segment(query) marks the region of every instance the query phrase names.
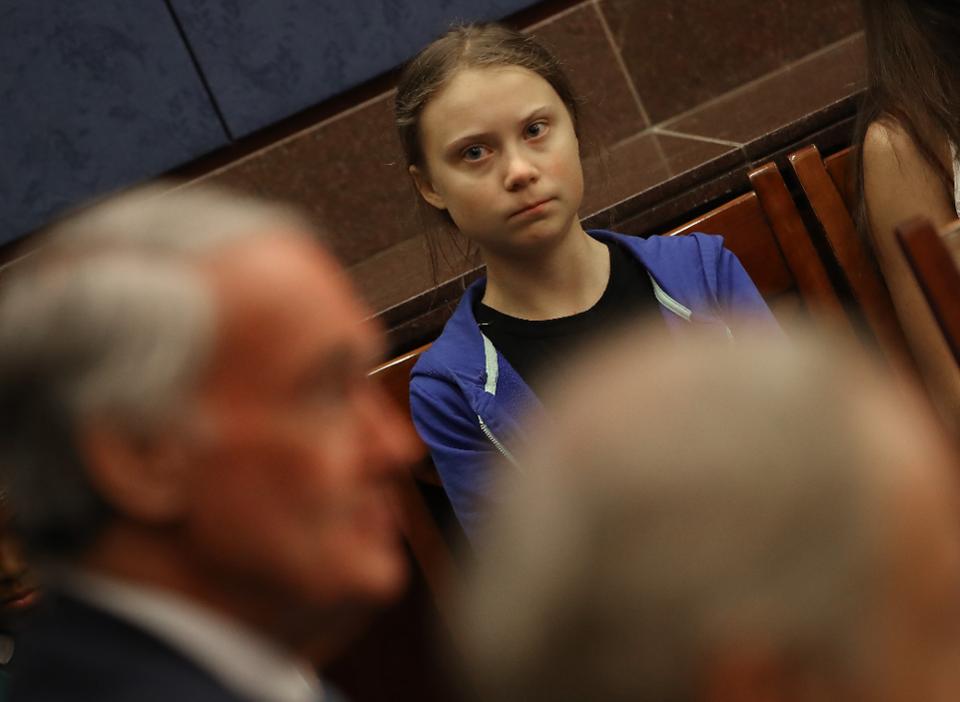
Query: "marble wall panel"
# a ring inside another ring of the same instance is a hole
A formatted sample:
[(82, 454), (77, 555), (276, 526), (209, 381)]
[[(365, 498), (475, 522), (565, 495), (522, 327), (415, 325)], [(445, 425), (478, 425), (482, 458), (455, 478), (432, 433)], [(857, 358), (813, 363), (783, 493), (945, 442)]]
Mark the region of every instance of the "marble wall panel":
[(635, 85), (653, 122), (663, 121), (858, 31), (861, 25), (858, 0), (723, 0), (600, 0), (600, 4)]
[(736, 143), (744, 147), (748, 158), (753, 159), (780, 147), (787, 141), (832, 120), (824, 111), (839, 111), (848, 117), (856, 108), (848, 104), (865, 89), (866, 81), (865, 46), (861, 32), (816, 54), (790, 65), (786, 69), (685, 114), (679, 118), (664, 124), (664, 128), (680, 133)]
[(316, 225), (324, 230), (327, 241), (344, 264), (351, 265), (417, 233), (418, 224), (415, 194), (404, 166), (392, 119), (393, 92), (382, 95), (350, 111), (253, 154), (199, 180), (235, 188), (261, 196), (293, 203), (305, 211)]

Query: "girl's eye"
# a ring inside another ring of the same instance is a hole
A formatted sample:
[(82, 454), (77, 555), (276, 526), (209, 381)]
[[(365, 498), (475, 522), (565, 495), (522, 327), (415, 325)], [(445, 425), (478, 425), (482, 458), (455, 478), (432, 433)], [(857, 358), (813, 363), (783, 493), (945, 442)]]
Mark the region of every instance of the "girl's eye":
[(479, 160), (485, 156), (487, 152), (486, 147), (478, 145), (474, 145), (466, 148), (462, 153), (463, 159), (467, 161), (474, 161)]
[(547, 125), (545, 121), (539, 121), (531, 124), (526, 127), (526, 136), (529, 138), (535, 138), (543, 135), (547, 130)]

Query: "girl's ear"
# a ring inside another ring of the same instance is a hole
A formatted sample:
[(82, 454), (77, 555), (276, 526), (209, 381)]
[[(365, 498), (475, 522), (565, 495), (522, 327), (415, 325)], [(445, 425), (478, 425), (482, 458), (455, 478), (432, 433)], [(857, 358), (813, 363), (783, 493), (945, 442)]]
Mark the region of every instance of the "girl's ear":
[(425, 201), (432, 206), (438, 209), (443, 210), (447, 210), (444, 199), (434, 188), (428, 177), (414, 164), (409, 167), (409, 172), (414, 181), (416, 188)]

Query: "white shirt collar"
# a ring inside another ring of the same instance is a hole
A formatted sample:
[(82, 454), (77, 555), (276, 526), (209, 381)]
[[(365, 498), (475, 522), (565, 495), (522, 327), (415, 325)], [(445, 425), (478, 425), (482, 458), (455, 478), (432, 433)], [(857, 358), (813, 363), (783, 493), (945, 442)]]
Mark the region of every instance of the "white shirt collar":
[(71, 570), (59, 581), (69, 593), (86, 602), (139, 626), (170, 645), (216, 678), (226, 687), (243, 696), (259, 702), (320, 702), (323, 698), (322, 688), (313, 668), (304, 661), (293, 657), (274, 644), (243, 625), (169, 591), (131, 583), (102, 575)]

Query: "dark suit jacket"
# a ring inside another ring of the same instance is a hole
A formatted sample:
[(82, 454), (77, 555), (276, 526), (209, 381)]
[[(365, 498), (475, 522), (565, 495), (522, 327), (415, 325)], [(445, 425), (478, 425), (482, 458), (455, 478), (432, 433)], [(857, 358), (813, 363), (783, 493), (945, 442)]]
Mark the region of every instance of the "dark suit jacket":
[(49, 600), (18, 640), (12, 675), (11, 698), (12, 702), (175, 702), (179, 701), (216, 702), (247, 702), (224, 687), (209, 674), (171, 647), (139, 628), (98, 609), (66, 596), (60, 596)]

